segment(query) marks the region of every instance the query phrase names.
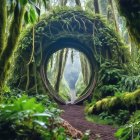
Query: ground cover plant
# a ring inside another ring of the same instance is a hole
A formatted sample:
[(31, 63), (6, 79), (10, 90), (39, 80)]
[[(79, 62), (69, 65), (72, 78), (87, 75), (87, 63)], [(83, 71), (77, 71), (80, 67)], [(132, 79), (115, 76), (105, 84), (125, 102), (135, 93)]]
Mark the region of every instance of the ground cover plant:
[[(60, 124), (62, 120), (59, 116), (61, 112), (61, 110), (57, 109), (55, 104), (54, 106), (51, 102), (47, 102), (43, 95), (43, 101), (41, 95), (36, 97), (29, 97), (25, 92), (16, 90), (11, 90), (13, 91), (6, 92), (4, 93), (3, 98), (0, 105), (0, 134), (2, 139), (33, 139), (31, 140), (38, 139), (48, 139), (52, 140), (53, 139), (57, 139), (61, 140), (62, 139), (66, 139), (66, 135), (64, 129)], [(8, 94), (13, 96), (8, 96)]]

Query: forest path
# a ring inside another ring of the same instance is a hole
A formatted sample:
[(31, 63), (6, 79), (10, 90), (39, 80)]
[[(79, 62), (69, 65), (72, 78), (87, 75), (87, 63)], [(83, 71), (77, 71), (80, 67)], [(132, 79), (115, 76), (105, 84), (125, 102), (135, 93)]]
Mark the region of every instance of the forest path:
[[(81, 131), (84, 132), (87, 130), (90, 130), (90, 140), (117, 140), (114, 138), (114, 134), (116, 130), (116, 129), (108, 125), (101, 125), (90, 122), (89, 122), (85, 119), (84, 112), (84, 106), (72, 105), (61, 105), (60, 108), (65, 111), (62, 115), (62, 118), (69, 122), (72, 126)], [(96, 138), (99, 137), (98, 139)]]

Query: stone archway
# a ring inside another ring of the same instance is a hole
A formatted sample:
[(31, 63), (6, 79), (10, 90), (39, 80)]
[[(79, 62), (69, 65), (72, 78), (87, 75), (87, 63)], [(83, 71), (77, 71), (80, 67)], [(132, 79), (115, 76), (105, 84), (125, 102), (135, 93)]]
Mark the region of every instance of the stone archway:
[(107, 59), (116, 61), (120, 63), (124, 63), (125, 59), (124, 55), (126, 50), (123, 48), (123, 44), (113, 30), (109, 28), (105, 22), (99, 15), (95, 15), (88, 13), (84, 11), (74, 10), (65, 10), (61, 9), (56, 12), (55, 11), (46, 18), (42, 19), (40, 22), (35, 25), (34, 29), (35, 33), (34, 34), (35, 37), (33, 41), (32, 32), (33, 28), (31, 28), (25, 32), (19, 43), (19, 47), (16, 52), (15, 64), (15, 68), (12, 74), (15, 79), (9, 82), (11, 84), (17, 86), (17, 85), (22, 89), (29, 91), (35, 86), (35, 90), (32, 91), (36, 92), (40, 89), (44, 91), (48, 90), (48, 95), (52, 97), (60, 103), (65, 104), (65, 103), (57, 94), (52, 88), (50, 84), (44, 71), (44, 67), (48, 60), (50, 56), (56, 51), (67, 46), (73, 46), (73, 48), (77, 49), (85, 54), (87, 57), (91, 67), (91, 73), (92, 73), (89, 84), (85, 90), (85, 94), (75, 101), (75, 105), (76, 104), (84, 100), (89, 97), (92, 93), (94, 89), (96, 81), (96, 74), (100, 68), (100, 63)]

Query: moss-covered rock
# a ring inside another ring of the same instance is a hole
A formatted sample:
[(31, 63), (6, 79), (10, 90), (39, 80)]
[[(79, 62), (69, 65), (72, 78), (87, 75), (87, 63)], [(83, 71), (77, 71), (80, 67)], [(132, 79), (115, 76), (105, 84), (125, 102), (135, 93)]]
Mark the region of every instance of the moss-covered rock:
[[(102, 112), (106, 112), (106, 111), (110, 112), (114, 112), (121, 109), (127, 109), (131, 112), (136, 111), (134, 110), (140, 109), (140, 89), (137, 89), (136, 91), (129, 93), (125, 93), (117, 97), (113, 96), (114, 97), (108, 97), (98, 101), (96, 103), (90, 104), (89, 109), (91, 105), (92, 107), (92, 112), (90, 108), (90, 111), (91, 113), (96, 114), (100, 114)], [(89, 111), (88, 108), (87, 111)]]

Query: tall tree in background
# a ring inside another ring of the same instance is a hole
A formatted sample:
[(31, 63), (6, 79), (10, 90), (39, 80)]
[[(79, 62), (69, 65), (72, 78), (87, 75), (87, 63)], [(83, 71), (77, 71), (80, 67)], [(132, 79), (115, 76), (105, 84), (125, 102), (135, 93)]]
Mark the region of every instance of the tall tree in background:
[[(54, 84), (54, 89), (59, 93), (60, 84), (63, 77), (64, 72), (68, 56), (68, 54), (71, 50), (69, 48), (65, 48), (63, 49), (59, 51), (58, 51), (51, 56), (47, 69), (47, 71), (51, 73), (51, 77), (50, 80), (52, 84), (53, 86)], [(53, 61), (52, 59), (53, 57)]]
[(76, 5), (81, 7), (81, 1), (79, 0), (75, 0)]
[(88, 63), (87, 57), (86, 59), (84, 55), (80, 53), (79, 56), (80, 54), (80, 59), (82, 71), (83, 80), (86, 85), (88, 85), (89, 84), (90, 74), (89, 61)]
[(69, 52), (69, 48), (65, 48), (64, 51), (64, 55), (62, 68), (62, 73), (63, 75), (64, 71), (66, 65), (68, 53)]
[(6, 24), (7, 20), (6, 15), (7, 17), (7, 11), (6, 7), (7, 3), (6, 5), (6, 0), (0, 0), (0, 4), (1, 2), (0, 7), (0, 56), (1, 56), (3, 49), (4, 48), (6, 39), (5, 40), (6, 32)]
[(128, 29), (130, 36), (135, 43), (140, 47), (140, 0), (115, 0), (117, 4), (118, 10), (121, 15), (125, 17)]
[(60, 52), (58, 52), (59, 59), (58, 57), (57, 61), (58, 59), (58, 69), (56, 77), (56, 82), (54, 86), (55, 90), (55, 92), (56, 90), (58, 94), (59, 93), (59, 89), (61, 80), (63, 75), (63, 70), (62, 72), (63, 68), (63, 64), (64, 60), (63, 57), (64, 59), (64, 54), (65, 50), (63, 49), (64, 50), (60, 50)]
[[(10, 58), (17, 43), (19, 35), (21, 30), (23, 18), (24, 16), (26, 3), (21, 4), (21, 3), (18, 2), (14, 5), (13, 16), (9, 30), (10, 31), (6, 34), (7, 27), (6, 29), (7, 22), (7, 18), (8, 16), (6, 10), (7, 12), (7, 0), (0, 0), (1, 4), (2, 3), (4, 4), (0, 6), (0, 16), (3, 21), (4, 22), (0, 22), (0, 29), (1, 27), (0, 36), (0, 51), (1, 49), (0, 56), (0, 88), (4, 82), (7, 70), (9, 66), (8, 65)], [(20, 3), (21, 7), (19, 9), (19, 5)]]
[[(27, 21), (31, 23), (35, 22), (35, 21), (37, 18), (37, 13), (38, 15), (40, 14), (40, 10), (36, 5), (40, 1), (25, 0), (0, 0), (0, 22), (0, 89), (1, 89), (4, 83), (7, 72), (9, 68), (9, 61), (16, 47), (22, 27), (24, 22), (24, 16), (26, 20)], [(46, 1), (45, 0), (41, 0), (42, 2), (42, 4), (46, 5)]]
[(100, 13), (99, 6), (99, 1), (98, 0), (94, 0), (94, 6), (95, 14), (98, 13)]
[(66, 6), (67, 2), (67, 0), (60, 0), (60, 5), (62, 6)]
[[(117, 5), (118, 11), (124, 18), (125, 16), (126, 24), (128, 30), (129, 36), (128, 34), (128, 39), (131, 40), (130, 43), (131, 41), (131, 54), (133, 62), (135, 62), (137, 59), (138, 53), (138, 49), (140, 46), (140, 1), (138, 0), (115, 0)], [(129, 38), (130, 35), (130, 39)]]
[(108, 0), (108, 3), (110, 4), (108, 4), (110, 7), (112, 15), (113, 21), (114, 22), (116, 31), (119, 32), (118, 22), (117, 19), (117, 14), (116, 16), (117, 13), (115, 11), (115, 6), (112, 0)]

